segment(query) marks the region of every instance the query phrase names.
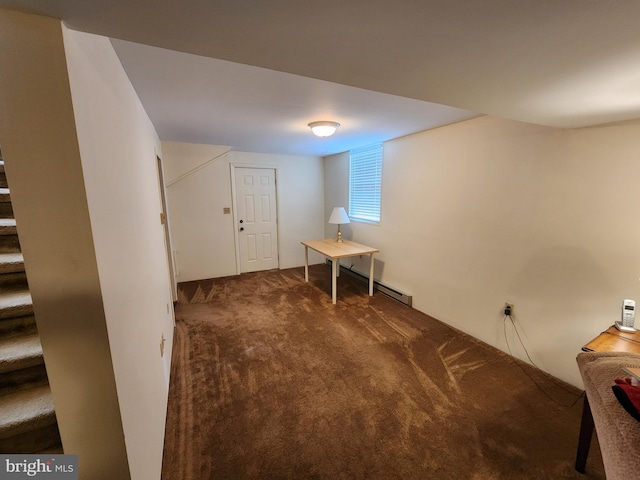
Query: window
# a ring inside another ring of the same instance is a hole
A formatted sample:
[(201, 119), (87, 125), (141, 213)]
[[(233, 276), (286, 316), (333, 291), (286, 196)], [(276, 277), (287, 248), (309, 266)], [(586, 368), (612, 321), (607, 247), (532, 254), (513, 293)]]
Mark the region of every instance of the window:
[(349, 217), (353, 220), (375, 223), (380, 223), (381, 187), (382, 161), (383, 146), (379, 144), (349, 151), (350, 153), (349, 211)]

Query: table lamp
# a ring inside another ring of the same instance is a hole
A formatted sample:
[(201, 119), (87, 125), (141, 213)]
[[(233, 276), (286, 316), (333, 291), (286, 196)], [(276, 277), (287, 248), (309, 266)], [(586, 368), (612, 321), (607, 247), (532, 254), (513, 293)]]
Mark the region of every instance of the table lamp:
[(350, 223), (348, 215), (343, 207), (334, 207), (328, 222), (330, 224), (338, 224), (338, 230), (337, 237), (336, 241), (342, 243), (343, 241), (341, 237), (340, 226), (342, 224), (346, 224)]

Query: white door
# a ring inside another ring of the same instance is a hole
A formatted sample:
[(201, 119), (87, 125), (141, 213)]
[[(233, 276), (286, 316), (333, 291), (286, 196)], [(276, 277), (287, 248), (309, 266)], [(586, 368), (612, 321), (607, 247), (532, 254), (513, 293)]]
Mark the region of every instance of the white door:
[(269, 168), (235, 168), (237, 222), (241, 273), (272, 269), (278, 267), (278, 251), (276, 201), (275, 169)]

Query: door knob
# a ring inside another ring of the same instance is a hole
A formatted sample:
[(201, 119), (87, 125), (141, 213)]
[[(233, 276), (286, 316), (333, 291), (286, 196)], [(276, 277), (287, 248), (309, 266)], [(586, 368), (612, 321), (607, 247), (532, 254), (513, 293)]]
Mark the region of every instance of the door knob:
[(240, 227), (239, 231), (240, 229), (240, 231), (244, 231), (244, 227)]
[(239, 223), (243, 223), (243, 220), (240, 220)]

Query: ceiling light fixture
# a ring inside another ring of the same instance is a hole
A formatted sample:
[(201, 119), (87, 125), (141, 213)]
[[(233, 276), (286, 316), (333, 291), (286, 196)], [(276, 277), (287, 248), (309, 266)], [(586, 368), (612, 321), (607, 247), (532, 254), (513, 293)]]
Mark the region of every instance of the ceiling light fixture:
[(327, 137), (333, 135), (340, 124), (336, 122), (330, 121), (316, 121), (308, 124), (314, 134), (319, 137)]

